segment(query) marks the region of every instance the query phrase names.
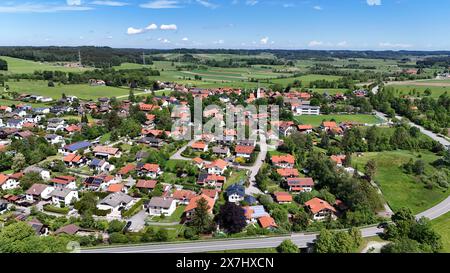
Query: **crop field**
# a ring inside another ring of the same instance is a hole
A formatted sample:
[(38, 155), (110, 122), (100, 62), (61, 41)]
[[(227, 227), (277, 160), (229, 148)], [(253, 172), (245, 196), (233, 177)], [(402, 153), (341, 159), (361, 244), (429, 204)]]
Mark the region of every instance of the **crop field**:
[(426, 163), (425, 173), (431, 173), (435, 169), (430, 164), (439, 158), (431, 152), (425, 151), (419, 153), (415, 153), (408, 151), (390, 151), (388, 152), (380, 152), (366, 153), (361, 157), (353, 157), (353, 162), (360, 170), (364, 170), (364, 164), (371, 159), (375, 160), (377, 166), (377, 170), (375, 176), (375, 180), (380, 186), (384, 196), (391, 208), (395, 211), (403, 207), (409, 207), (413, 213), (419, 213), (429, 208), (438, 203), (447, 197), (449, 192), (437, 188), (431, 189), (426, 189), (424, 184), (415, 176), (403, 172), (402, 165), (406, 163), (411, 159), (416, 160), (420, 158)]
[(330, 81), (334, 81), (337, 80), (341, 78), (340, 76), (324, 75), (305, 75), (305, 76), (276, 79), (275, 79), (270, 82), (281, 84), (285, 86), (289, 84), (295, 82), (293, 81), (298, 80), (302, 82), (302, 86), (314, 88), (309, 84), (313, 81), (322, 80)]
[(355, 122), (367, 124), (376, 124), (382, 122), (377, 116), (368, 114), (342, 115), (335, 114), (333, 115), (309, 115), (295, 116), (295, 120), (302, 124), (310, 124), (314, 126), (319, 126), (323, 121), (327, 121), (334, 120), (338, 123), (341, 122)]
[(6, 83), (9, 85), (11, 91), (14, 91), (20, 93), (39, 95), (50, 97), (57, 99), (61, 98), (62, 94), (71, 95), (75, 96), (82, 99), (96, 99), (102, 97), (114, 97), (127, 96), (130, 91), (126, 88), (120, 88), (104, 86), (90, 86), (87, 84), (65, 85), (56, 84), (55, 87), (48, 87), (47, 82), (43, 81), (36, 81), (22, 80), (18, 82), (11, 81)]
[(32, 73), (35, 71), (42, 71), (46, 70), (51, 71), (77, 72), (81, 72), (89, 68), (74, 68), (66, 67), (50, 63), (43, 63), (20, 59), (9, 57), (4, 56), (0, 56), (0, 59), (6, 60), (8, 64), (8, 73)]

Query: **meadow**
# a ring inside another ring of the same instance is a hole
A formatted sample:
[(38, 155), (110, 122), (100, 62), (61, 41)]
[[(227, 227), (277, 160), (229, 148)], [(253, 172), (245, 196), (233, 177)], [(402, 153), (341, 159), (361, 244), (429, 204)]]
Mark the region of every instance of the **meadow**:
[(8, 73), (34, 73), (34, 71), (45, 71), (43, 70), (52, 71), (75, 72), (80, 72), (90, 69), (88, 68), (72, 68), (54, 64), (52, 63), (43, 63), (27, 60), (9, 57), (4, 56), (0, 56), (0, 59), (6, 60), (8, 64)]
[(338, 123), (343, 122), (355, 122), (367, 124), (375, 124), (383, 122), (376, 116), (368, 114), (356, 114), (352, 115), (350, 114), (346, 115), (336, 114), (329, 115), (308, 115), (294, 116), (295, 120), (302, 124), (309, 124), (315, 126), (319, 126), (323, 121), (327, 121), (334, 120)]
[(437, 204), (446, 198), (450, 194), (449, 190), (445, 191), (437, 188), (431, 189), (426, 189), (424, 184), (415, 176), (403, 172), (402, 165), (406, 163), (411, 159), (415, 160), (420, 159), (426, 163), (425, 172), (429, 174), (435, 170), (431, 163), (438, 159), (436, 155), (427, 151), (415, 152), (400, 150), (396, 151), (376, 152), (368, 152), (359, 157), (354, 156), (352, 161), (354, 166), (357, 166), (359, 170), (363, 170), (366, 163), (370, 160), (375, 160), (377, 168), (374, 180), (378, 183), (383, 193), (385, 199), (391, 208), (395, 211), (403, 207), (407, 207), (411, 209), (414, 214), (419, 213)]
[(447, 213), (431, 221), (433, 228), (441, 237), (443, 245), (443, 249), (440, 251), (443, 253), (450, 253), (450, 212), (447, 212)]
[(413, 96), (417, 96), (417, 94), (420, 94), (420, 98), (425, 96), (424, 92), (427, 88), (428, 89), (432, 92), (431, 93), (430, 97), (434, 98), (438, 98), (440, 96), (445, 93), (450, 94), (450, 85), (446, 86), (424, 85), (418, 85), (411, 84), (407, 85), (389, 85), (390, 88), (391, 86), (394, 90), (394, 94), (397, 96), (409, 95)]
[(14, 81), (7, 82), (6, 84), (9, 85), (11, 91), (22, 93), (51, 97), (57, 99), (61, 98), (62, 94), (71, 95), (75, 96), (81, 99), (87, 99), (85, 100), (96, 99), (102, 97), (127, 97), (129, 93), (129, 88), (120, 88), (105, 86), (91, 86), (87, 84), (80, 84), (70, 85), (56, 84), (55, 87), (48, 87), (48, 83), (45, 81), (38, 81), (22, 80), (18, 82)]

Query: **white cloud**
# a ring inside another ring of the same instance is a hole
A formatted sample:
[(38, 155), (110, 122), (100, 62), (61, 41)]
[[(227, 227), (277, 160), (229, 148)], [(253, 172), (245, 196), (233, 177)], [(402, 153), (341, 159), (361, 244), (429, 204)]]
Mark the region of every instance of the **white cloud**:
[(269, 41), (269, 37), (263, 37), (260, 41), (260, 43), (264, 45), (268, 43)]
[(179, 3), (178, 1), (168, 0), (155, 0), (157, 1), (153, 1), (146, 3), (142, 4), (139, 6), (143, 8), (154, 9), (165, 9), (176, 8), (180, 8)]
[(368, 5), (371, 6), (377, 6), (381, 5), (381, 0), (366, 0)]
[(410, 44), (398, 43), (382, 42), (378, 44), (380, 45), (379, 46), (383, 48), (409, 48), (413, 46)]
[(82, 4), (81, 1), (82, 0), (68, 0), (66, 1), (67, 5), (72, 6), (80, 6)]
[(164, 38), (158, 38), (157, 40), (164, 44), (166, 44), (171, 43), (168, 39)]
[(215, 44), (224, 44), (225, 42), (225, 41), (221, 39), (217, 41), (212, 42)]
[(324, 43), (322, 41), (318, 41), (314, 40), (315, 41), (310, 41), (308, 44), (309, 47), (313, 47), (322, 46)]
[(170, 24), (166, 25), (164, 24), (160, 26), (160, 29), (163, 30), (177, 30), (177, 25), (173, 24)]
[(214, 9), (218, 7), (219, 6), (206, 0), (196, 0), (196, 2), (205, 7)]
[(182, 41), (188, 41), (190, 40), (186, 37), (182, 38)]
[(254, 6), (254, 5), (258, 4), (259, 1), (257, 0), (246, 0), (245, 4), (250, 6)]
[(144, 32), (144, 30), (140, 28), (136, 28), (130, 27), (127, 30), (127, 34), (129, 35), (133, 35), (140, 34)]
[(120, 7), (124, 6), (129, 5), (129, 3), (117, 1), (111, 1), (108, 0), (104, 1), (94, 1), (90, 3), (94, 5), (109, 6), (116, 7)]
[(322, 10), (324, 9), (320, 6), (314, 6), (313, 9), (318, 10)]
[(154, 30), (158, 29), (158, 26), (155, 24), (153, 23), (149, 25), (144, 29), (149, 30)]
[(340, 41), (342, 42), (337, 43), (337, 46), (340, 47), (345, 47), (349, 44), (345, 41)]

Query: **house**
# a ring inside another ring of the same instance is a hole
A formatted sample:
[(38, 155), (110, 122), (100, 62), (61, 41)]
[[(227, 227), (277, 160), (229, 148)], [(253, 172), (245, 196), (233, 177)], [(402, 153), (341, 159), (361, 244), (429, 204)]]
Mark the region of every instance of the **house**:
[(84, 181), (83, 183), (85, 188), (89, 190), (93, 190), (106, 189), (108, 186), (116, 181), (112, 175), (101, 174), (101, 175), (87, 177)]
[(280, 168), (293, 168), (295, 163), (295, 157), (291, 155), (287, 154), (289, 155), (272, 155), (271, 160), (272, 164), (277, 167)]
[(147, 206), (147, 211), (150, 215), (154, 216), (158, 216), (162, 215), (169, 216), (173, 214), (173, 213), (176, 209), (176, 202), (173, 198), (167, 197), (152, 197), (148, 203)]
[(74, 124), (70, 125), (66, 127), (65, 126), (65, 131), (66, 131), (70, 134), (81, 131), (82, 127), (79, 125)]
[(114, 170), (115, 167), (108, 162), (102, 159), (94, 158), (94, 160), (93, 158), (89, 164), (89, 167), (94, 170), (98, 172), (109, 172), (113, 170)]
[(74, 153), (80, 150), (84, 150), (90, 148), (90, 147), (92, 144), (90, 142), (86, 141), (82, 141), (74, 143), (64, 146), (63, 148), (63, 152), (66, 153)]
[(162, 172), (159, 165), (158, 164), (142, 163), (138, 163), (137, 166), (138, 175), (141, 176), (145, 176), (149, 177), (153, 179), (156, 179), (158, 175), (160, 175)]
[(250, 158), (253, 153), (255, 149), (255, 147), (253, 146), (240, 145), (236, 145), (235, 150), (236, 157), (249, 158)]
[(13, 136), (16, 139), (21, 139), (19, 140), (27, 139), (35, 135), (31, 132), (27, 130), (28, 131), (23, 131), (14, 133)]
[(298, 130), (300, 133), (304, 133), (308, 134), (313, 132), (313, 126), (308, 124), (300, 124), (302, 125), (298, 125)]
[(328, 217), (336, 218), (335, 217), (336, 209), (327, 202), (323, 200), (316, 197), (312, 199), (306, 202), (305, 201), (305, 205), (313, 216), (314, 221), (315, 220), (322, 220)]
[(193, 191), (189, 190), (175, 190), (172, 195), (172, 196), (179, 205), (185, 205), (189, 204), (190, 200), (196, 196), (198, 195)]
[(209, 174), (223, 175), (227, 168), (228, 164), (227, 162), (221, 159), (218, 159), (205, 166), (207, 169)]
[(146, 144), (152, 147), (162, 147), (164, 145), (164, 141), (161, 139), (153, 137), (143, 137), (137, 142), (144, 144)]
[(286, 192), (275, 192), (274, 195), (276, 202), (280, 204), (287, 204), (291, 203), (293, 199), (291, 194), (290, 194)]
[(302, 105), (304, 104), (297, 106), (296, 106), (293, 111), (293, 113), (295, 116), (306, 115), (320, 115), (320, 106)]
[(328, 132), (334, 133), (335, 134), (340, 135), (344, 132), (343, 131), (336, 123), (337, 122), (331, 121), (323, 121), (320, 127), (323, 131)]
[(190, 220), (195, 213), (195, 209), (197, 208), (198, 204), (198, 202), (202, 199), (206, 200), (208, 208), (208, 211), (211, 215), (214, 207), (215, 201), (215, 200), (203, 194), (202, 195), (196, 196), (192, 198), (191, 199), (188, 204), (185, 208), (184, 211), (186, 220)]
[(9, 190), (17, 188), (20, 186), (20, 183), (18, 179), (14, 179), (14, 178), (8, 175), (2, 174), (0, 174), (0, 188), (3, 190)]
[(44, 226), (44, 224), (39, 221), (39, 220), (34, 218), (26, 223), (30, 226), (31, 226), (34, 231), (35, 231), (36, 235), (41, 236), (46, 236), (48, 233), (48, 227)]
[(332, 155), (331, 157), (330, 155), (330, 159), (339, 167), (342, 167), (344, 162), (346, 158), (346, 156), (344, 155)]
[(26, 174), (31, 172), (38, 173), (44, 181), (45, 180), (49, 180), (50, 178), (50, 173), (49, 171), (39, 167), (35, 166), (30, 166), (26, 168), (25, 168), (23, 172), (24, 173)]
[(230, 150), (228, 147), (223, 147), (217, 146), (212, 148), (212, 152), (217, 155), (223, 157), (229, 157), (231, 155)]
[(100, 210), (111, 210), (108, 214), (109, 217), (120, 218), (121, 218), (121, 212), (122, 210), (126, 210), (132, 207), (136, 201), (135, 200), (135, 199), (128, 195), (122, 192), (115, 192), (117, 193), (112, 193), (110, 194), (100, 201), (97, 207)]
[(155, 180), (145, 180), (141, 179), (137, 181), (136, 186), (137, 189), (151, 191), (156, 187), (157, 181)]
[(137, 152), (135, 157), (136, 161), (140, 161), (140, 160), (148, 158), (149, 154), (148, 152), (144, 151), (139, 151)]
[(10, 128), (21, 129), (23, 127), (24, 121), (23, 119), (8, 119), (6, 123), (6, 127)]
[(297, 169), (291, 168), (285, 168), (283, 169), (277, 169), (277, 172), (282, 178), (286, 179), (290, 177), (298, 177), (299, 175), (299, 173)]
[(61, 227), (54, 232), (55, 235), (63, 234), (70, 235), (76, 235), (79, 233), (80, 229), (81, 228), (74, 224), (71, 224)]
[(65, 142), (63, 137), (59, 135), (53, 134), (48, 134), (44, 136), (46, 137), (45, 138), (49, 143), (54, 145), (59, 144), (64, 144)]
[(51, 198), (51, 193), (53, 192), (54, 188), (50, 186), (43, 184), (36, 183), (31, 186), (25, 193), (25, 197), (27, 201), (33, 202), (43, 200), (47, 200)]
[(229, 202), (239, 202), (244, 200), (245, 194), (245, 188), (243, 185), (237, 184), (233, 184), (226, 189), (226, 194)]
[(197, 184), (204, 186), (214, 187), (220, 191), (223, 185), (226, 181), (226, 177), (219, 175), (213, 174), (203, 173), (199, 175), (197, 182)]
[(0, 214), (4, 213), (8, 208), (9, 203), (6, 201), (0, 199)]
[(51, 118), (48, 120), (47, 127), (47, 131), (50, 131), (55, 132), (60, 130), (64, 130), (65, 126), (66, 128), (65, 121), (66, 120), (59, 118)]
[(55, 188), (64, 188), (72, 190), (76, 190), (77, 188), (76, 182), (76, 178), (72, 176), (58, 176), (54, 178), (50, 180), (50, 181)]
[(80, 167), (86, 164), (87, 159), (81, 156), (82, 155), (72, 154), (67, 154), (67, 155), (63, 157), (63, 161), (67, 167)]
[(196, 141), (198, 142), (194, 142), (191, 146), (192, 150), (196, 151), (205, 152), (207, 151), (208, 147), (209, 146), (205, 143), (201, 141)]
[(214, 189), (210, 189), (202, 188), (201, 190), (201, 194), (203, 194), (215, 200), (217, 200), (219, 196), (219, 191), (218, 191)]
[(114, 184), (110, 184), (107, 189), (106, 192), (110, 193), (114, 193), (119, 192), (128, 193), (128, 188), (124, 185), (126, 184), (121, 183), (118, 183)]
[(204, 162), (201, 158), (197, 157), (195, 158), (193, 158), (192, 161), (198, 168), (202, 169), (204, 166)]
[(246, 220), (247, 218), (247, 223), (254, 223), (260, 218), (265, 216), (269, 216), (269, 215), (265, 210), (264, 206), (260, 205), (255, 205), (257, 206), (248, 206), (244, 207), (245, 214)]
[(306, 178), (294, 177), (292, 178), (287, 178), (287, 185), (290, 192), (295, 192), (293, 193), (302, 192), (310, 192), (312, 191), (314, 186), (314, 182), (312, 178)]
[(95, 146), (93, 150), (94, 155), (97, 157), (105, 159), (109, 159), (112, 157), (119, 158), (121, 155), (120, 149), (118, 148), (111, 147), (105, 146)]
[(123, 179), (128, 176), (130, 175), (130, 173), (136, 169), (136, 165), (131, 163), (129, 163), (120, 169), (116, 175), (118, 178)]
[(268, 216), (263, 216), (259, 218), (258, 217), (258, 221), (260, 225), (263, 229), (273, 229), (277, 228), (277, 225), (275, 221), (272, 217), (267, 215)]
[(52, 202), (55, 206), (60, 207), (61, 205), (64, 206), (68, 206), (72, 203), (79, 199), (78, 196), (78, 191), (60, 187), (58, 187), (53, 190), (50, 195), (52, 198)]

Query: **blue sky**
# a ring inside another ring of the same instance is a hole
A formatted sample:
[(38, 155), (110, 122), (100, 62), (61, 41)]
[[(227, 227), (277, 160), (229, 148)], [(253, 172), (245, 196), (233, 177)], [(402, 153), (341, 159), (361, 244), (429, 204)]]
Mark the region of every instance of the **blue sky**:
[(0, 0), (0, 45), (65, 45), (70, 46), (87, 45), (140, 48), (258, 48), (307, 49), (440, 50), (450, 50), (450, 1), (443, 0), (247, 0), (70, 0)]

